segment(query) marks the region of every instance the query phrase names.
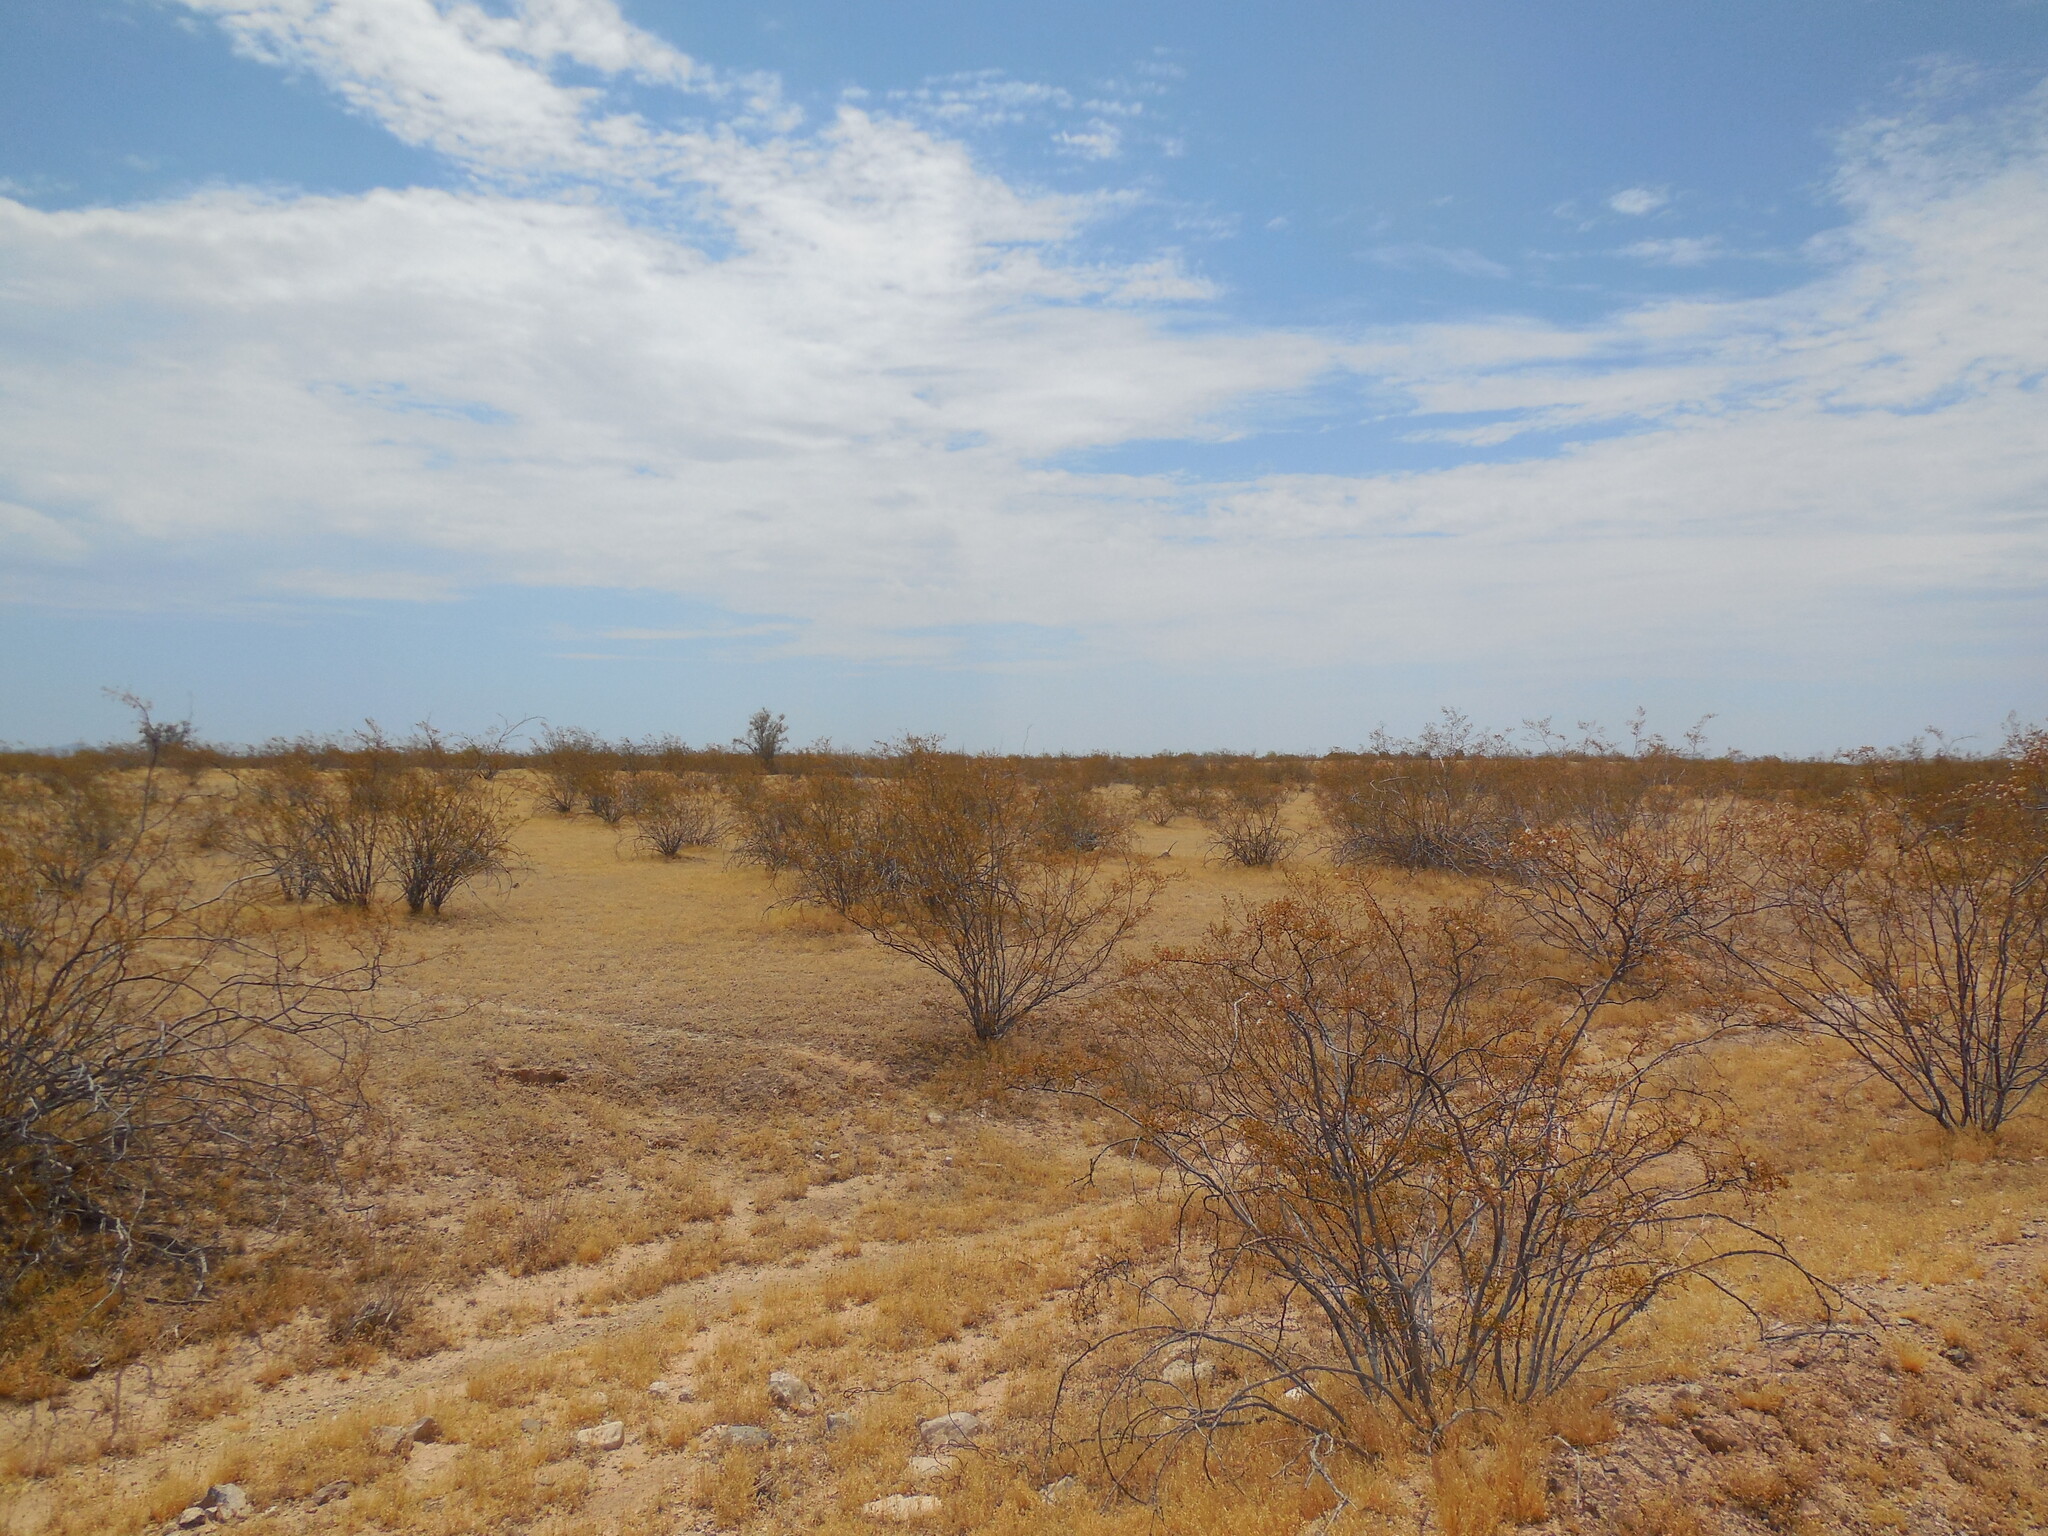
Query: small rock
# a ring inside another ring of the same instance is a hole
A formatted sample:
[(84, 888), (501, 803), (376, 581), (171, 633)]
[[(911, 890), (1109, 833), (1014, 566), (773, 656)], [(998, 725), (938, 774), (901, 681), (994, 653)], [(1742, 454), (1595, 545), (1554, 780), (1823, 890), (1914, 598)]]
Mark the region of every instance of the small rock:
[(1182, 1387), (1203, 1383), (1213, 1377), (1215, 1368), (1213, 1362), (1202, 1360), (1193, 1361), (1182, 1359), (1168, 1363), (1161, 1377), (1167, 1384)]
[(657, 1379), (649, 1384), (647, 1390), (650, 1395), (659, 1396), (666, 1396), (672, 1389), (670, 1383), (662, 1379)]
[(1740, 1448), (1744, 1442), (1742, 1438), (1732, 1425), (1710, 1419), (1703, 1419), (1693, 1422), (1690, 1428), (1695, 1439), (1711, 1452), (1717, 1454), (1727, 1454)]
[(826, 1435), (833, 1436), (850, 1431), (852, 1427), (852, 1417), (846, 1413), (832, 1412), (824, 1416), (823, 1427)]
[(176, 1530), (187, 1530), (202, 1527), (208, 1523), (210, 1518), (206, 1510), (196, 1505), (185, 1507), (173, 1521), (170, 1528)]
[(1968, 1368), (1973, 1362), (1973, 1355), (1965, 1348), (1957, 1344), (1941, 1351), (1942, 1357), (1959, 1368)]
[(768, 1396), (774, 1406), (799, 1415), (816, 1413), (818, 1405), (816, 1393), (804, 1380), (785, 1370), (776, 1370), (769, 1375), (767, 1383)]
[(943, 1126), (946, 1122), (946, 1116), (940, 1112), (933, 1110), (927, 1112), (926, 1117), (927, 1123), (933, 1126)]
[(1302, 1403), (1310, 1400), (1311, 1395), (1307, 1389), (1302, 1387), (1294, 1387), (1289, 1389), (1282, 1394), (1282, 1400), (1291, 1403)]
[(420, 1485), (428, 1483), (452, 1464), (465, 1450), (464, 1445), (452, 1443), (415, 1443), (410, 1452), (403, 1474), (409, 1483)]
[(1073, 1476), (1065, 1476), (1038, 1489), (1038, 1496), (1045, 1504), (1056, 1505), (1064, 1503), (1079, 1495), (1081, 1487)]
[(862, 1506), (862, 1513), (872, 1519), (898, 1523), (904, 1523), (936, 1517), (943, 1509), (942, 1501), (937, 1496), (893, 1494), (872, 1501)]
[(625, 1438), (625, 1428), (622, 1421), (612, 1420), (574, 1432), (574, 1441), (580, 1447), (606, 1452), (618, 1450), (623, 1446)]
[(957, 1411), (923, 1421), (919, 1426), (920, 1443), (929, 1448), (945, 1448), (971, 1445), (984, 1427), (980, 1418), (971, 1412)]
[(407, 1425), (379, 1425), (372, 1430), (373, 1440), (380, 1452), (389, 1455), (401, 1454), (414, 1443), (431, 1443), (439, 1439), (441, 1431), (436, 1420), (429, 1415)]
[(1876, 1437), (1876, 1442), (1879, 1447), (1888, 1449), (1893, 1447), (1894, 1443), (1888, 1433), (1880, 1431)]
[(211, 1485), (197, 1503), (216, 1522), (223, 1523), (245, 1519), (253, 1512), (248, 1496), (238, 1484)]
[(316, 1489), (310, 1497), (311, 1504), (316, 1508), (348, 1497), (355, 1485), (348, 1479), (336, 1479)]
[(547, 1427), (546, 1421), (538, 1418), (527, 1417), (520, 1420), (520, 1428), (523, 1433), (536, 1434), (544, 1431)]
[(757, 1426), (737, 1424), (720, 1424), (709, 1427), (698, 1437), (718, 1449), (733, 1449), (746, 1450), (765, 1449), (773, 1444), (773, 1435), (767, 1430)]
[(926, 1483), (949, 1478), (957, 1472), (960, 1464), (958, 1455), (943, 1453), (936, 1455), (913, 1455), (908, 1462), (908, 1475), (914, 1483)]

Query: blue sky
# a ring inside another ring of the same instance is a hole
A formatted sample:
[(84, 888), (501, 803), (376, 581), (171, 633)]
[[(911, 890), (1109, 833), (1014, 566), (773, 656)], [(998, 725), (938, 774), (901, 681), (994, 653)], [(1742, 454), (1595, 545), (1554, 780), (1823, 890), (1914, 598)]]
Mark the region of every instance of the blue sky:
[(226, 739), (428, 717), (459, 730), (501, 715), (719, 740), (767, 701), (800, 733), (860, 742), (916, 728), (974, 746), (1328, 748), (1455, 704), (1485, 720), (1619, 718), (1639, 702), (1674, 731), (1710, 711), (1717, 744), (1807, 752), (2048, 715), (2048, 4), (2035, 3), (1395, 4), (692, 5), (653, 0), (0, 0), (0, 673), (0, 739), (57, 742), (121, 729), (101, 686), (134, 688)]

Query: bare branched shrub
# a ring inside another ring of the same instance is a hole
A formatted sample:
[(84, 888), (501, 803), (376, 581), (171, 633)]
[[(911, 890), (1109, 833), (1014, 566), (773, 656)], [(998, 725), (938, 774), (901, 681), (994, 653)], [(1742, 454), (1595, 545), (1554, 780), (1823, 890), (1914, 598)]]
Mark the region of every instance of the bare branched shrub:
[(136, 1264), (167, 1260), (204, 1279), (208, 1241), (224, 1222), (273, 1210), (322, 1169), (361, 1110), (358, 1082), (371, 991), (383, 967), (377, 931), (355, 927), (337, 959), (320, 953), (293, 928), (273, 926), (237, 890), (204, 891), (180, 856), (182, 807), (150, 782), (139, 790), (121, 841), (76, 888), (56, 887), (43, 878), (35, 817), (10, 815), (0, 827), (0, 1193), (9, 1297), (33, 1273), (102, 1266), (117, 1285)]
[(508, 875), (515, 816), (480, 782), (463, 776), (416, 768), (404, 774), (391, 795), (387, 863), (410, 913), (441, 913), (447, 900), (459, 889)]
[(1477, 760), (1452, 757), (1331, 759), (1320, 766), (1314, 788), (1318, 807), (1330, 834), (1329, 852), (1337, 864), (1484, 873), (1499, 868), (1521, 822)]
[(321, 878), (318, 851), (318, 829), (329, 791), (325, 779), (308, 761), (294, 758), (275, 768), (246, 776), (224, 839), (229, 849), (254, 874), (274, 881), (285, 901), (307, 901), (320, 892)]
[(618, 827), (628, 814), (636, 794), (635, 782), (637, 775), (611, 770), (593, 770), (581, 780), (580, 792), (583, 806), (592, 815), (609, 827)]
[(1289, 793), (1287, 786), (1264, 779), (1244, 778), (1219, 786), (1203, 797), (1196, 815), (1215, 839), (1224, 861), (1250, 868), (1265, 868), (1281, 862), (1291, 851), (1296, 840), (1283, 824)]
[(1276, 1417), (1365, 1449), (1384, 1412), (1431, 1439), (1473, 1412), (1536, 1402), (1555, 1392), (1663, 1292), (1745, 1256), (1792, 1262), (1749, 1216), (1763, 1182), (1738, 1152), (1725, 1104), (1684, 1070), (1706, 1033), (1600, 1024), (1621, 989), (1617, 963), (1585, 967), (1570, 982), (1531, 980), (1539, 969), (1491, 902), (1464, 902), (1404, 913), (1359, 879), (1300, 884), (1287, 899), (1242, 909), (1197, 949), (1162, 951), (1107, 1000), (1102, 1013), (1112, 1057), (1091, 1093), (1128, 1122), (1136, 1149), (1182, 1181), (1183, 1262), (1145, 1289), (1154, 1319), (1097, 1347), (1124, 1357), (1100, 1427), (1110, 1448), (1139, 1457), (1237, 1422)]
[(589, 732), (579, 729), (547, 726), (542, 729), (539, 748), (533, 760), (541, 781), (540, 804), (560, 815), (572, 815), (582, 806), (590, 778), (600, 767), (603, 744)]
[(61, 762), (40, 773), (17, 780), (11, 788), (7, 813), (25, 818), (36, 830), (32, 840), (40, 877), (57, 888), (78, 891), (124, 839), (135, 813), (136, 790), (119, 775), (88, 764)]
[(1062, 854), (1091, 854), (1121, 852), (1128, 847), (1134, 813), (1107, 791), (1064, 778), (1040, 784), (1036, 792), (1041, 841), (1049, 851)]
[(374, 758), (351, 764), (325, 780), (312, 825), (312, 845), (318, 892), (335, 904), (368, 908), (387, 869), (389, 829), (397, 780), (390, 765)]
[(1180, 811), (1175, 796), (1164, 786), (1149, 786), (1139, 791), (1135, 807), (1136, 814), (1152, 826), (1167, 827)]
[(786, 853), (799, 900), (833, 909), (882, 944), (941, 975), (957, 991), (977, 1039), (998, 1041), (1035, 1011), (1090, 984), (1148, 910), (1164, 879), (1143, 865), (1096, 855), (1048, 853), (1033, 785), (990, 759), (948, 756), (915, 739), (893, 756), (894, 777), (872, 781), (815, 779), (785, 802)]
[(858, 815), (865, 802), (862, 783), (844, 776), (828, 775), (796, 780), (739, 777), (731, 782), (733, 862), (754, 865), (773, 875), (795, 868), (800, 851), (810, 849), (810, 864), (822, 869), (819, 850), (829, 848), (846, 831), (845, 818)]
[(1654, 995), (1676, 970), (1691, 974), (1690, 958), (1699, 945), (1722, 933), (1745, 901), (1740, 885), (1745, 839), (1743, 821), (1728, 808), (1665, 801), (1654, 816), (1641, 807), (1615, 830), (1604, 834), (1581, 822), (1567, 821), (1522, 834), (1513, 844), (1498, 888), (1520, 915), (1525, 935), (1637, 993)]
[(320, 897), (339, 905), (368, 908), (389, 867), (391, 834), (401, 778), (392, 763), (374, 752), (335, 771), (322, 771), (299, 759), (255, 777), (226, 840), (253, 871), (275, 880), (288, 900)]
[(2048, 734), (2035, 732), (2016, 741), (2016, 760), (2006, 777), (1923, 799), (1894, 791), (1872, 791), (1830, 810), (1781, 809), (1756, 816), (1757, 874), (1750, 914), (1717, 947), (1726, 964), (1793, 1022), (1839, 1039), (1918, 1110), (1944, 1128), (1995, 1131), (2048, 1077), (2048, 752)]
[(676, 859), (685, 848), (713, 846), (721, 838), (725, 823), (725, 804), (714, 782), (707, 775), (695, 774), (681, 776), (657, 772), (636, 775), (628, 813), (635, 825), (637, 842), (662, 858)]

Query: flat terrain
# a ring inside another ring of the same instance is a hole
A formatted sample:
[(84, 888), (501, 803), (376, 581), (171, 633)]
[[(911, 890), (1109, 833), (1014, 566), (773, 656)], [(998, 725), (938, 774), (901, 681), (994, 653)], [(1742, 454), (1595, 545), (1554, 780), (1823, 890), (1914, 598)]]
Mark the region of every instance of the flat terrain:
[[(942, 983), (831, 919), (778, 906), (771, 882), (712, 853), (664, 863), (587, 817), (535, 816), (519, 834), (524, 868), (511, 889), (457, 898), (447, 920), (404, 929), (411, 960), (392, 986), (426, 1021), (383, 1039), (374, 1076), (385, 1121), (352, 1162), (349, 1195), (321, 1247), (265, 1267), (260, 1239), (242, 1259), (247, 1327), (192, 1326), (198, 1341), (0, 1415), (1, 1529), (18, 1534), (157, 1531), (215, 1482), (245, 1488), (253, 1532), (582, 1533), (885, 1530), (862, 1507), (891, 1493), (934, 1497), (924, 1530), (1296, 1532), (1338, 1506), (1331, 1482), (1280, 1453), (1212, 1481), (1193, 1468), (1169, 1487), (1164, 1513), (1115, 1498), (1100, 1463), (1049, 1418), (1062, 1370), (1123, 1306), (1104, 1278), (1156, 1260), (1172, 1228), (1151, 1171), (1101, 1150), (1109, 1131), (1067, 1101), (1024, 1090), (969, 1038)], [(1635, 1532), (2023, 1532), (2048, 1521), (2048, 1137), (2033, 1106), (1996, 1142), (1943, 1140), (1827, 1049), (1779, 1038), (1730, 1047), (1716, 1060), (1757, 1152), (1785, 1175), (1771, 1217), (1802, 1259), (1866, 1310), (1853, 1334), (1763, 1343), (1743, 1310), (1704, 1288), (1664, 1303), (1541, 1428), (1512, 1510), (1531, 1530)], [(1485, 1455), (1429, 1458), (1394, 1444), (1376, 1464), (1340, 1470), (1346, 1505), (1317, 1531), (1490, 1530), (1489, 1485), (1516, 1481)], [(1139, 850), (1177, 874), (1146, 928), (1147, 944), (1193, 938), (1235, 898), (1275, 893), (1284, 876), (1215, 865), (1199, 827), (1138, 830)], [(986, 1421), (976, 1445), (941, 1464), (915, 1464), (918, 1422), (959, 1409)], [(1758, 1275), (1750, 1297), (1788, 1334), (1804, 1315), (1795, 1289)], [(766, 1378), (789, 1370), (816, 1392), (814, 1412), (771, 1404)], [(739, 1423), (770, 1431), (767, 1449), (722, 1446), (706, 1428)], [(375, 1430), (433, 1418), (425, 1443), (381, 1449)], [(578, 1444), (576, 1430), (622, 1424), (619, 1449)]]

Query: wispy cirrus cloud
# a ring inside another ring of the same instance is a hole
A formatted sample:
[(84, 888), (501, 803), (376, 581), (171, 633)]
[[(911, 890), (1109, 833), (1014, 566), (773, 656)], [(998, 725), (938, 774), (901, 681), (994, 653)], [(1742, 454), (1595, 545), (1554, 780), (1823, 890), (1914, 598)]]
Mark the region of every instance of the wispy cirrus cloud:
[(1502, 279), (1511, 275), (1508, 267), (1470, 248), (1450, 248), (1416, 241), (1375, 247), (1364, 252), (1370, 259), (1384, 266), (1399, 268), (1435, 267), (1465, 276)]
[[(1215, 286), (1169, 251), (1083, 256), (1118, 195), (1058, 195), (1004, 181), (958, 135), (1005, 112), (1110, 115), (1091, 101), (984, 75), (809, 125), (762, 79), (722, 74), (625, 23), (609, 0), (526, 0), (504, 12), (435, 0), (186, 0), (259, 56), (315, 73), (358, 110), (471, 170), (469, 186), (319, 198), (225, 188), (149, 205), (46, 212), (0, 200), (1, 318), (17, 340), (0, 354), (0, 520), (17, 596), (130, 580), (115, 553), (156, 550), (151, 599), (205, 602), (224, 590), (459, 592), (466, 582), (643, 588), (748, 616), (719, 636), (787, 652), (890, 661), (976, 656), (975, 633), (1061, 633), (1092, 654), (1207, 664), (1335, 652), (1422, 663), (1512, 649), (1523, 658), (1658, 653), (1677, 666), (1734, 632), (1753, 656), (1898, 655), (1911, 634), (1873, 616), (1904, 599), (1941, 605), (1955, 635), (2016, 634), (2048, 592), (2048, 455), (2037, 432), (2048, 365), (2048, 96), (1946, 123), (1924, 106), (1846, 134), (1833, 190), (1842, 218), (1771, 296), (1636, 301), (1571, 327), (1515, 314), (1505, 264), (1460, 247), (1383, 246), (1373, 262), (1432, 264), (1499, 284), (1491, 312), (1410, 327), (1290, 329), (1233, 322)], [(1106, 446), (1228, 440), (1286, 416), (1293, 401), (1312, 419), (1371, 416), (1470, 456), (1433, 470), (1216, 477), (1077, 469)], [(630, 79), (676, 93), (674, 125), (626, 109), (603, 82)], [(1684, 268), (1673, 241), (1637, 256)], [(391, 551), (419, 552), (414, 588)], [(366, 550), (353, 575), (331, 551)]]
[(1676, 267), (1695, 267), (1726, 258), (1730, 253), (1724, 242), (1718, 235), (1692, 237), (1675, 237), (1637, 241), (1622, 248), (1618, 254), (1633, 259), (1657, 265)]

